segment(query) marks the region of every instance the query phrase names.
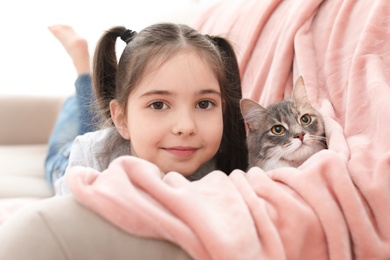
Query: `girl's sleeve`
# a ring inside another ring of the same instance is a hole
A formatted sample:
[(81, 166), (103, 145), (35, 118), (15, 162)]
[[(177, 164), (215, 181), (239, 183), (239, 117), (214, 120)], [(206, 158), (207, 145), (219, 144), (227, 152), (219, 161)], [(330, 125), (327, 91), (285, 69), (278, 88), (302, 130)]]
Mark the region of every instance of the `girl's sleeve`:
[(70, 194), (69, 190), (66, 183), (66, 179), (67, 173), (70, 168), (74, 166), (82, 166), (91, 167), (92, 161), (91, 154), (90, 142), (85, 140), (84, 136), (78, 136), (75, 140), (72, 147), (69, 158), (69, 162), (66, 170), (64, 175), (55, 182), (54, 186), (56, 195), (61, 195)]

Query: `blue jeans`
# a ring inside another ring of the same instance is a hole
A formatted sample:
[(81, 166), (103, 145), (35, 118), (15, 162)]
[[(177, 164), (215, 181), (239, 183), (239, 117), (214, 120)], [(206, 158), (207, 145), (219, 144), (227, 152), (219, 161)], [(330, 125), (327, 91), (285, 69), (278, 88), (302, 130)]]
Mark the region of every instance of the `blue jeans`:
[(79, 135), (96, 130), (96, 123), (93, 118), (93, 111), (91, 107), (94, 100), (92, 89), (91, 79), (89, 74), (83, 74), (78, 77), (75, 83), (76, 90), (76, 94), (68, 98), (64, 103), (48, 143), (48, 152), (45, 161), (45, 177), (52, 189), (56, 180), (63, 176), (67, 167), (70, 153), (74, 139)]

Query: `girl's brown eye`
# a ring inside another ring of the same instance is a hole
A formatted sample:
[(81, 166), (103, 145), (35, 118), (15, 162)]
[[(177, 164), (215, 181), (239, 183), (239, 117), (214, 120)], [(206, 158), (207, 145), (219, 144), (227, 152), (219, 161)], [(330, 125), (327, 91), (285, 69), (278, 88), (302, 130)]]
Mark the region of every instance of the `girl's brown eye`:
[(303, 125), (308, 125), (310, 124), (312, 120), (310, 116), (311, 115), (306, 114), (304, 115), (300, 118), (300, 124)]
[(275, 135), (281, 135), (285, 132), (285, 128), (281, 125), (276, 125), (271, 128), (271, 132)]
[(199, 102), (198, 102), (196, 106), (197, 108), (207, 110), (205, 109), (210, 109), (214, 106), (215, 106), (211, 101), (207, 100), (203, 100)]
[(160, 101), (156, 101), (149, 105), (152, 109), (159, 110), (166, 109), (167, 107), (167, 106), (164, 102)]

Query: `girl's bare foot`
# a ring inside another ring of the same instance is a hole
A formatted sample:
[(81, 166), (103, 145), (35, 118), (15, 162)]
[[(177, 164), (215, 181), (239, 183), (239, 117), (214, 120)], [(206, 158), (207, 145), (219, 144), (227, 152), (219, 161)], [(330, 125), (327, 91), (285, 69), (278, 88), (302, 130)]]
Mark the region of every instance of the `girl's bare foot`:
[(90, 58), (88, 49), (88, 45), (87, 41), (76, 33), (72, 27), (65, 25), (56, 25), (47, 27), (52, 33), (61, 43), (71, 58), (74, 64), (76, 70), (78, 74), (90, 73)]

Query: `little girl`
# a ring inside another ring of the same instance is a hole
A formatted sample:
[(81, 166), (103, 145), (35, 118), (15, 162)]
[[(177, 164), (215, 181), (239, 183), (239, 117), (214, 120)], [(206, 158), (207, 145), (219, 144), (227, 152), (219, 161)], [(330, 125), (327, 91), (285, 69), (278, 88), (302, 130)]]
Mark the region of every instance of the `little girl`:
[[(233, 50), (228, 41), (223, 38), (204, 35), (185, 25), (165, 23), (150, 26), (137, 33), (122, 27), (115, 27), (107, 31), (101, 38), (96, 48), (93, 64), (93, 83), (101, 117), (105, 119), (106, 128), (77, 137), (71, 149), (68, 167), (79, 165), (91, 167), (99, 171), (106, 169), (112, 160), (123, 155), (133, 155), (154, 163), (164, 172), (175, 171), (182, 174), (191, 180), (196, 180), (213, 170), (218, 169), (228, 174), (235, 169), (245, 170), (247, 163), (247, 151), (245, 143), (245, 126), (238, 107), (241, 94), (240, 77), (236, 58)], [(116, 41), (119, 37), (127, 43), (118, 63), (116, 57)], [(58, 193), (67, 192), (62, 178), (60, 178), (57, 188)]]

